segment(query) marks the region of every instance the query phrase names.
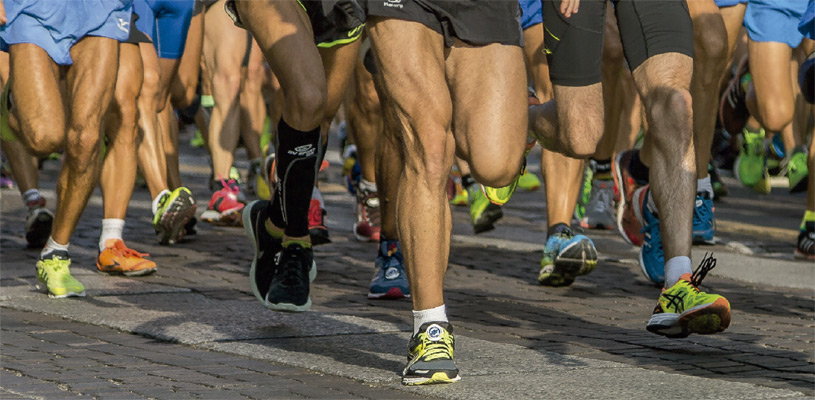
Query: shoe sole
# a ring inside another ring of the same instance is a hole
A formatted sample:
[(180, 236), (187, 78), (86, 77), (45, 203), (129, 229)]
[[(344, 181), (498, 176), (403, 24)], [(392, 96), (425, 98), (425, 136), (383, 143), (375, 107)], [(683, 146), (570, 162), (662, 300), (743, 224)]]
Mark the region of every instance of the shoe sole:
[(26, 240), (28, 248), (42, 248), (45, 244), (50, 236), (54, 218), (52, 215), (46, 212), (41, 212), (32, 223), (31, 227), (26, 231)]
[(711, 334), (722, 332), (728, 328), (730, 323), (730, 313), (729, 304), (724, 298), (719, 298), (715, 302), (694, 307), (680, 314), (671, 313), (655, 314), (649, 319), (646, 329), (650, 332), (671, 338), (683, 338), (688, 336), (692, 333), (701, 334)]
[(255, 200), (247, 206), (243, 208), (241, 217), (245, 233), (253, 247), (254, 251), (254, 257), (250, 269), (249, 277), (250, 279), (250, 284), (253, 293), (257, 300), (258, 300), (265, 305), (266, 301), (260, 293), (254, 278), (256, 270), (256, 265), (259, 254), (258, 253), (258, 246), (253, 227), (251, 217), (251, 210), (260, 200)]
[(445, 372), (436, 372), (430, 377), (412, 377), (406, 376), (402, 378), (402, 384), (406, 386), (412, 386), (433, 384), (437, 384), (452, 383), (460, 381), (461, 377), (458, 373), (452, 378)]
[(805, 253), (796, 248), (794, 252), (794, 257), (795, 259), (806, 260), (815, 260), (815, 255)]
[(116, 271), (104, 270), (97, 262), (97, 272), (104, 275), (114, 276), (121, 275), (130, 277), (143, 276), (151, 274), (157, 271), (157, 267), (142, 269), (143, 270), (127, 271)]
[(326, 244), (328, 244), (332, 242), (329, 235), (327, 228), (323, 227), (313, 227), (309, 229), (309, 234), (311, 241), (312, 246), (316, 246)]
[(503, 217), (503, 212), (501, 207), (491, 202), (485, 209), (479, 217), (473, 224), (474, 233), (478, 234), (496, 229), (495, 228), (494, 224)]
[(394, 287), (389, 289), (386, 293), (374, 293), (369, 291), (367, 297), (370, 299), (394, 299), (409, 298), (412, 296), (409, 294), (404, 294), (401, 289), (397, 287)]
[(694, 231), (692, 239), (692, 244), (697, 245), (715, 245), (715, 239), (712, 233), (702, 232), (704, 233), (695, 233)]
[[(180, 242), (183, 238), (185, 231), (184, 227), (188, 222), (190, 218), (194, 217), (197, 208), (197, 204), (193, 203), (190, 195), (185, 192), (181, 192), (184, 199), (189, 201), (185, 201), (179, 209), (175, 204), (171, 205), (176, 209), (166, 210), (156, 227), (156, 231), (159, 236), (159, 243), (163, 245), (170, 245)], [(182, 197), (180, 194), (176, 199), (172, 199), (173, 203), (177, 200)]]
[(568, 276), (579, 276), (591, 273), (596, 267), (598, 258), (596, 248), (587, 240), (580, 240), (565, 247), (556, 257), (554, 261), (554, 268), (553, 272)]
[(664, 286), (664, 276), (662, 281), (655, 280), (649, 275), (645, 266), (645, 263), (642, 256), (642, 248), (638, 253), (638, 262), (642, 273), (645, 278), (655, 286), (660, 287)]

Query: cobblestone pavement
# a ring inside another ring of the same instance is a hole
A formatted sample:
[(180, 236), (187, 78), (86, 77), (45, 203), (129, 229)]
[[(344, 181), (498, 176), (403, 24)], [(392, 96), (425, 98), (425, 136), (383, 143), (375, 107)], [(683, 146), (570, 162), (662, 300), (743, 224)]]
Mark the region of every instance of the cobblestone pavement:
[[(336, 153), (334, 159), (321, 184), (328, 211), (328, 225), (334, 242), (315, 251), (319, 274), (312, 287), (313, 312), (281, 317), (258, 306), (246, 278), (252, 255), (241, 229), (211, 227), (199, 222), (199, 235), (174, 247), (158, 246), (150, 224), (149, 195), (145, 188), (135, 190), (124, 235), (129, 247), (149, 253), (159, 266), (157, 274), (139, 278), (112, 278), (93, 273), (102, 212), (99, 191), (94, 196), (71, 243), (74, 274), (88, 286), (89, 298), (52, 301), (35, 289), (34, 264), (39, 251), (24, 249), (24, 213), (17, 191), (3, 190), (0, 249), (2, 295), (0, 398), (301, 398), (376, 398), (447, 397), (443, 389), (405, 391), (398, 384), (410, 322), (410, 301), (371, 301), (366, 296), (377, 245), (355, 241), (349, 230), (353, 221), (353, 199), (342, 189)], [(815, 264), (792, 260), (791, 254), (805, 198), (776, 187), (769, 197), (748, 193), (729, 178), (731, 196), (717, 204), (718, 244), (697, 249), (714, 252), (724, 266), (728, 260), (741, 260), (732, 273), (708, 276), (701, 289), (726, 296), (734, 307), (731, 327), (723, 334), (669, 340), (649, 333), (643, 329), (660, 291), (643, 280), (635, 261), (637, 250), (625, 244), (614, 231), (588, 232), (597, 244), (601, 259), (596, 271), (567, 288), (546, 288), (535, 283), (545, 232), (543, 192), (520, 193), (505, 207), (506, 216), (495, 231), (474, 237), (465, 207), (454, 209), (454, 234), (446, 286), (446, 304), (457, 334), (469, 339), (478, 352), (456, 354), (480, 357), (480, 342), (532, 351), (546, 363), (578, 370), (582, 363), (614, 362), (641, 371), (664, 371), (666, 380), (682, 377), (708, 378), (698, 382), (743, 383), (796, 392), (801, 396), (815, 396)], [(193, 189), (201, 212), (210, 197), (205, 185), (208, 170), (203, 149), (183, 149), (182, 179)], [(53, 187), (59, 163), (47, 162), (42, 171), (42, 186), (54, 207)], [(377, 363), (382, 379), (363, 380), (370, 362)], [(764, 283), (775, 277), (787, 277), (791, 285), (773, 286)], [(329, 354), (330, 363), (310, 361)], [(347, 352), (325, 350), (348, 345)]]

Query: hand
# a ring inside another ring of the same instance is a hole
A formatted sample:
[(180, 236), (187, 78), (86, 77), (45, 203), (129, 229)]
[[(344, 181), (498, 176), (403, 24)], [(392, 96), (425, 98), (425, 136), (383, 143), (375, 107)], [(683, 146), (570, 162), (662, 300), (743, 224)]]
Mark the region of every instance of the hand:
[(562, 0), (561, 3), (560, 12), (567, 18), (571, 17), (572, 15), (577, 13), (578, 11), (580, 0)]

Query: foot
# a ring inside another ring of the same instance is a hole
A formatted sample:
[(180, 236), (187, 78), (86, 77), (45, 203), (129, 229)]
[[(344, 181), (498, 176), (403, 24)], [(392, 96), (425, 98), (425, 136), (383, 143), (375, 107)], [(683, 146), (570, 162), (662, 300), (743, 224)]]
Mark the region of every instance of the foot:
[(648, 331), (671, 338), (683, 338), (692, 333), (701, 334), (711, 334), (724, 331), (730, 325), (730, 304), (725, 298), (719, 295), (701, 292), (698, 287), (709, 270), (715, 267), (715, 259), (707, 256), (693, 274), (686, 273), (671, 287), (663, 290), (659, 298), (658, 303), (647, 325)]
[(796, 193), (804, 191), (807, 189), (809, 171), (807, 167), (807, 152), (805, 147), (801, 146), (802, 147), (796, 147), (786, 160), (786, 174), (789, 180), (789, 191), (792, 193)]
[(757, 132), (752, 132), (745, 128), (740, 139), (739, 154), (734, 165), (733, 170), (737, 178), (747, 187), (751, 187), (757, 184), (767, 172), (767, 167), (764, 150), (764, 141), (765, 133), (762, 128)]
[(795, 258), (809, 260), (815, 260), (815, 221), (807, 221), (804, 225), (799, 234), (796, 248), (794, 254)]
[(558, 224), (552, 228), (552, 233), (547, 240), (543, 253), (538, 281), (541, 285), (558, 287), (571, 285), (577, 276), (588, 274), (593, 271), (596, 266), (598, 257), (596, 249), (591, 239), (581, 234), (574, 235), (571, 228), (564, 224)]
[(408, 347), (408, 363), (403, 372), (402, 385), (419, 385), (443, 383), (452, 383), (461, 380), (458, 369), (453, 359), (455, 343), (452, 325), (447, 322), (430, 322), (422, 325), (417, 333), (411, 337)]
[(539, 189), (541, 186), (541, 181), (535, 173), (530, 172), (527, 170), (522, 173), (519, 178), (518, 183), (518, 188), (522, 190), (529, 191), (533, 191)]
[(380, 212), (380, 203), (377, 192), (368, 190), (363, 188), (358, 181), (354, 186), (354, 191), (356, 198), (356, 221), (353, 227), (353, 232), (356, 239), (362, 242), (378, 242), (380, 238), (381, 225)]
[(398, 241), (385, 240), (379, 243), (379, 249), (375, 263), (376, 271), (370, 285), (368, 296), (369, 299), (394, 299), (410, 297), (410, 290), (404, 266), (404, 261), (400, 246)]
[(593, 172), (592, 168), (588, 165), (584, 169), (580, 195), (578, 198), (574, 213), (575, 220), (580, 221), (585, 215), (586, 211), (586, 207), (590, 199), (592, 190)]
[(254, 295), (261, 303), (268, 307), (268, 295), (271, 287), (271, 283), (277, 269), (276, 256), (282, 249), (281, 239), (275, 238), (267, 231), (265, 224), (269, 217), (269, 208), (270, 202), (266, 200), (259, 200), (251, 203), (244, 209), (242, 215), (244, 230), (254, 249), (254, 255), (249, 274), (251, 287)]
[(693, 230), (692, 232), (693, 244), (714, 244), (715, 224), (713, 201), (708, 192), (696, 193), (695, 205), (693, 215)]
[(77, 297), (81, 297), (85, 296), (85, 288), (81, 283), (71, 276), (69, 266), (70, 268), (71, 260), (69, 254), (65, 251), (56, 250), (45, 256), (48, 258), (40, 258), (36, 264), (38, 280), (44, 285), (50, 297), (54, 298)]
[(99, 253), (96, 264), (99, 271), (106, 274), (132, 276), (140, 276), (150, 274), (156, 271), (157, 268), (155, 262), (145, 259), (150, 254), (144, 253), (140, 253), (127, 247), (121, 239), (108, 239), (105, 244), (105, 249)]
[(233, 178), (225, 182), (222, 178), (221, 182), (222, 188), (213, 194), (206, 210), (201, 216), (201, 220), (217, 226), (240, 226), (242, 222), (241, 217), (241, 211), (245, 206), (240, 200), (240, 188), (237, 182)]
[(469, 209), (472, 223), (475, 233), (477, 234), (489, 231), (495, 228), (494, 224), (503, 217), (503, 212), (500, 206), (490, 201), (485, 195), (480, 184), (472, 184), (468, 190)]
[(331, 241), (328, 230), (325, 223), (325, 218), (327, 213), (319, 199), (311, 198), (308, 214), (308, 221), (309, 235), (313, 246), (330, 243)]
[(297, 243), (290, 243), (281, 250), (277, 259), (277, 269), (271, 282), (270, 288), (266, 298), (266, 307), (275, 311), (302, 312), (308, 310), (312, 303), (309, 295), (310, 287), (310, 282), (316, 278), (316, 263), (314, 262), (312, 249)]
[(608, 230), (616, 228), (616, 220), (614, 204), (614, 184), (613, 180), (604, 180), (594, 179), (591, 184), (591, 191), (588, 203), (585, 208), (585, 212), (583, 217), (580, 221), (580, 226), (584, 228), (595, 229), (606, 229)]
[(188, 188), (180, 187), (170, 192), (165, 193), (159, 201), (158, 208), (153, 220), (153, 224), (161, 245), (178, 243), (184, 236), (185, 232), (184, 228), (190, 219), (194, 217), (197, 205)]
[(634, 194), (639, 186), (630, 173), (629, 166), (636, 150), (630, 150), (619, 153), (615, 159), (612, 171), (615, 183), (620, 192), (620, 200), (617, 205), (617, 228), (622, 237), (630, 244), (637, 246), (642, 245), (643, 239), (642, 235), (640, 231), (642, 227), (639, 221), (642, 218), (637, 218), (633, 205), (639, 202), (634, 198)]
[(50, 235), (54, 219), (54, 214), (46, 208), (46, 198), (39, 197), (26, 204), (29, 211), (26, 220), (26, 226), (25, 235), (28, 248), (42, 248), (47, 241)]
[(651, 282), (656, 285), (662, 285), (665, 279), (664, 270), (664, 250), (659, 227), (659, 220), (657, 215), (651, 211), (647, 205), (650, 194), (649, 185), (637, 190), (634, 197), (642, 200), (636, 202), (636, 208), (638, 217), (642, 226), (643, 244), (639, 254), (639, 261), (643, 275)]

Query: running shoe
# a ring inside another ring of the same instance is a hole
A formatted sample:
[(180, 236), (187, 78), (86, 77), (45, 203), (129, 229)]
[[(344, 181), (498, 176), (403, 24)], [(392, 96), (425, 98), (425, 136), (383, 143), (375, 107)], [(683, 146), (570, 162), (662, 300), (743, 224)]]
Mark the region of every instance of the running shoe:
[(105, 249), (99, 252), (96, 265), (99, 271), (106, 274), (132, 276), (140, 276), (149, 274), (156, 271), (156, 266), (155, 262), (145, 259), (150, 254), (138, 252), (127, 247), (124, 243), (122, 239), (108, 239), (105, 243)]
[(642, 225), (643, 241), (642, 247), (639, 254), (639, 261), (642, 272), (648, 280), (657, 285), (662, 285), (665, 279), (664, 270), (664, 250), (662, 242), (658, 216), (650, 211), (647, 205), (650, 194), (649, 185), (637, 190), (634, 197), (643, 201), (640, 204), (638, 201), (637, 214)]
[(693, 225), (692, 236), (693, 244), (714, 244), (715, 226), (715, 220), (713, 202), (708, 192), (696, 192), (695, 206), (693, 214)]
[(815, 221), (807, 221), (801, 229), (798, 237), (797, 244), (794, 254), (795, 258), (809, 260), (815, 260)]
[[(223, 183), (223, 178), (219, 173), (219, 179), (215, 179), (214, 175), (211, 171), (209, 178), (209, 189), (211, 192), (215, 192), (221, 188)], [(239, 186), (243, 184), (243, 180), (239, 171), (235, 166), (231, 166), (229, 171), (227, 180), (231, 180), (235, 182)], [(211, 164), (209, 168), (212, 168)]]
[(593, 175), (593, 171), (590, 165), (586, 165), (584, 169), (581, 191), (574, 212), (574, 218), (578, 221), (582, 220), (585, 215), (586, 209), (586, 205), (588, 204), (591, 197)]
[(361, 177), (361, 166), (358, 160), (355, 145), (351, 144), (351, 145), (346, 146), (343, 152), (343, 157), (344, 161), (342, 171), (342, 175), (348, 191), (351, 195), (356, 195), (356, 188), (360, 181)]
[(799, 146), (794, 149), (789, 157), (785, 160), (786, 174), (789, 180), (789, 189), (790, 193), (796, 193), (806, 191), (808, 184), (808, 176), (809, 172), (807, 166), (807, 152), (805, 147)]
[(452, 325), (448, 322), (429, 322), (422, 325), (417, 333), (411, 337), (408, 347), (408, 363), (403, 372), (402, 385), (419, 385), (445, 383), (452, 383), (461, 380), (458, 369), (454, 361), (454, 354), (455, 342)]
[(247, 177), (246, 193), (251, 196), (258, 195), (261, 187), (264, 183), (263, 178), (261, 171), (261, 158), (251, 160), (248, 170)]
[(617, 228), (622, 237), (630, 244), (638, 246), (642, 245), (643, 239), (641, 231), (642, 227), (640, 222), (641, 218), (637, 218), (634, 207), (638, 203), (642, 203), (633, 197), (638, 187), (637, 183), (631, 175), (629, 171), (629, 166), (632, 160), (634, 153), (639, 150), (627, 150), (619, 153), (615, 159), (612, 171), (616, 186), (620, 192), (620, 200), (617, 205)]
[(46, 199), (40, 196), (26, 203), (28, 210), (28, 215), (26, 219), (26, 240), (28, 248), (42, 248), (47, 241), (50, 235), (54, 219), (54, 214), (46, 208)]
[(240, 226), (242, 222), (241, 219), (241, 211), (245, 206), (239, 199), (240, 189), (236, 181), (231, 178), (228, 182), (221, 179), (222, 188), (213, 194), (207, 209), (200, 217), (201, 220), (214, 225), (223, 226)]
[(327, 213), (320, 198), (311, 198), (308, 213), (308, 221), (309, 235), (311, 239), (312, 245), (318, 245), (331, 243), (330, 235), (325, 223), (325, 218)]
[(712, 163), (708, 163), (708, 172), (711, 180), (711, 184), (714, 192), (714, 199), (712, 200), (717, 200), (728, 195), (729, 191), (726, 185), (721, 179), (721, 177), (717, 167), (715, 167)]
[(309, 309), (311, 305), (311, 300), (309, 294), (311, 281), (315, 279), (317, 273), (312, 248), (298, 243), (290, 243), (279, 252), (276, 261), (276, 271), (271, 281), (264, 305), (271, 310), (291, 312), (303, 312)]
[(577, 276), (588, 274), (595, 269), (598, 258), (596, 249), (592, 240), (581, 234), (575, 235), (569, 226), (561, 223), (551, 228), (552, 233), (547, 240), (543, 253), (538, 281), (541, 285), (558, 287), (571, 285)]
[(177, 243), (184, 237), (185, 231), (185, 227), (189, 220), (194, 217), (197, 205), (188, 188), (180, 187), (170, 192), (166, 192), (159, 200), (157, 211), (153, 219), (153, 224), (160, 244), (164, 245)]
[(463, 186), (462, 178), (461, 174), (456, 166), (453, 166), (448, 181), (447, 189), (448, 199), (451, 205), (458, 206), (468, 206), (468, 192)]
[(378, 242), (380, 238), (381, 223), (380, 214), (380, 203), (377, 192), (365, 188), (358, 182), (355, 186), (354, 190), (356, 198), (356, 220), (353, 226), (353, 234), (358, 241), (365, 242)]
[(724, 93), (720, 102), (719, 116), (722, 127), (731, 134), (735, 135), (743, 129), (750, 115), (746, 103), (746, 89), (751, 79), (747, 57), (744, 57), (735, 70), (734, 75)]
[(71, 263), (70, 257), (67, 251), (59, 250), (55, 250), (48, 254), (46, 258), (39, 258), (36, 265), (38, 280), (44, 285), (50, 297), (54, 298), (77, 297), (81, 297), (85, 296), (85, 288), (81, 283), (71, 276), (69, 267)]
[(591, 184), (591, 191), (588, 203), (585, 208), (585, 214), (580, 220), (580, 226), (584, 228), (595, 229), (604, 229), (608, 230), (615, 229), (617, 224), (616, 220), (614, 204), (614, 184), (613, 180), (604, 180), (594, 179)]
[(276, 271), (276, 256), (282, 249), (281, 238), (275, 238), (267, 231), (265, 224), (269, 217), (270, 200), (258, 200), (251, 203), (243, 210), (242, 215), (244, 230), (254, 249), (254, 255), (249, 274), (251, 286), (254, 296), (268, 308), (268, 297), (272, 280)]
[(404, 267), (404, 261), (399, 242), (398, 240), (384, 240), (379, 243), (379, 248), (375, 263), (376, 270), (371, 282), (368, 295), (368, 299), (396, 299), (410, 297), (410, 290), (409, 285)]
[(764, 144), (765, 131), (761, 129), (757, 132), (751, 132), (745, 128), (742, 133), (739, 144), (740, 149), (739, 154), (735, 162), (733, 170), (737, 178), (747, 187), (751, 187), (759, 183), (767, 169)]
[(494, 224), (503, 217), (503, 212), (500, 206), (493, 203), (488, 200), (483, 191), (480, 184), (472, 184), (468, 189), (469, 210), (473, 227), (476, 234), (485, 232), (495, 229)]
[(497, 188), (481, 185), (481, 189), (488, 200), (494, 204), (501, 206), (507, 203), (511, 198), (517, 188), (522, 175), (526, 173), (526, 159), (528, 154), (536, 144), (536, 140), (532, 138), (528, 138), (519, 171), (514, 180), (508, 185), (503, 187)]
[(706, 256), (693, 274), (687, 273), (681, 276), (678, 282), (671, 287), (663, 290), (652, 315), (647, 324), (647, 331), (671, 338), (683, 338), (692, 333), (701, 334), (711, 334), (724, 331), (730, 325), (730, 304), (723, 296), (701, 292), (699, 287), (706, 274), (716, 266), (716, 259)]
[(193, 137), (191, 138), (189, 143), (191, 147), (198, 148), (203, 148), (206, 146), (206, 142), (202, 135), (200, 130), (196, 128)]
[(518, 181), (518, 188), (522, 190), (529, 191), (535, 191), (541, 187), (541, 181), (536, 174), (525, 170), (521, 175)]
[(196, 227), (197, 223), (197, 219), (194, 215), (187, 222), (184, 227), (185, 235), (186, 236), (198, 235), (197, 234), (197, 229)]

